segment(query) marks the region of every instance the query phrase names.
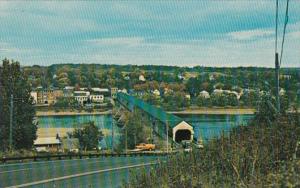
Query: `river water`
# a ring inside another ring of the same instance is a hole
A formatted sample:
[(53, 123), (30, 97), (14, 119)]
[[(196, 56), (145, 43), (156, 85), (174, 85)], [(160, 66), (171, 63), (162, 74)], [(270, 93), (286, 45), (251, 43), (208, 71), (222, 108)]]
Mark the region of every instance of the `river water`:
[[(219, 136), (223, 131), (226, 135), (229, 131), (229, 130), (235, 126), (242, 125), (246, 125), (249, 120), (254, 116), (252, 115), (218, 115), (208, 114), (204, 115), (185, 115), (180, 117), (191, 124), (194, 128), (194, 138), (200, 138), (205, 141)], [(38, 117), (39, 124), (38, 127), (43, 128), (79, 128), (81, 125), (90, 121), (93, 121), (97, 127), (104, 132), (106, 136), (101, 142), (101, 146), (105, 148), (110, 148), (112, 143), (112, 125), (113, 120), (111, 115), (73, 115), (71, 116), (42, 116)], [(114, 143), (117, 144), (120, 136), (120, 128), (114, 125)]]

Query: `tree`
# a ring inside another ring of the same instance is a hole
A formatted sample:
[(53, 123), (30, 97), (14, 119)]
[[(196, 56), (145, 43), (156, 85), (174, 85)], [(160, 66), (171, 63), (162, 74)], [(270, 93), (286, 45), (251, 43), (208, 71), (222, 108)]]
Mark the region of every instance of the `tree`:
[(245, 106), (254, 107), (258, 106), (257, 105), (257, 103), (259, 100), (260, 99), (259, 94), (257, 91), (245, 91), (247, 92), (243, 92), (245, 93), (241, 96), (240, 101), (242, 101)]
[(52, 106), (59, 109), (64, 109), (71, 108), (71, 109), (75, 108), (79, 106), (77, 101), (76, 101), (74, 97), (58, 97), (56, 103)]
[(144, 101), (152, 105), (158, 105), (159, 103), (159, 98), (154, 95), (150, 93), (145, 93), (142, 97), (143, 101)]
[(83, 128), (75, 129), (71, 135), (71, 137), (78, 138), (79, 140), (80, 145), (85, 151), (95, 149), (93, 148), (98, 148), (99, 141), (101, 141), (102, 140), (104, 135), (103, 134), (101, 130), (100, 132), (97, 126), (95, 126), (94, 122), (88, 122)]
[(267, 93), (262, 95), (258, 103), (257, 109), (256, 109), (258, 113), (256, 115), (255, 120), (260, 123), (269, 125), (273, 122), (274, 122), (278, 114), (277, 110), (275, 106), (276, 103), (274, 97), (273, 97), (269, 94)]
[(203, 96), (199, 95), (198, 95), (196, 99), (196, 102), (198, 106), (203, 107), (209, 107), (211, 105), (210, 98), (207, 98)]
[[(0, 127), (0, 148), (3, 152), (9, 149), (9, 135), (10, 119), (10, 115), (11, 99), (13, 102), (13, 110), (12, 117), (13, 115), (12, 127), (13, 125), (12, 132), (13, 137), (12, 144), (12, 149), (29, 149), (33, 147), (33, 142), (36, 138), (37, 126), (34, 122), (35, 110), (33, 104), (33, 100), (30, 94), (31, 90), (30, 84), (28, 82), (27, 78), (24, 73), (21, 69), (19, 62), (11, 61), (4, 59), (2, 67), (0, 67), (0, 89), (1, 87), (0, 96), (1, 105), (0, 112), (1, 116)], [(10, 97), (13, 96), (13, 99)]]
[(210, 98), (211, 100), (212, 105), (215, 106), (223, 107), (226, 106), (227, 102), (227, 99), (225, 94), (223, 93), (217, 94), (219, 93), (213, 93)]
[(142, 120), (144, 119), (141, 111), (136, 110), (132, 112), (134, 113), (126, 113), (125, 116), (126, 116), (125, 123), (125, 127), (122, 131), (122, 134), (120, 140), (119, 148), (121, 149), (125, 148), (126, 142), (127, 140), (127, 148), (130, 149), (134, 149), (137, 144), (141, 143), (145, 143), (149, 142), (151, 135), (151, 128), (145, 125), (150, 122)]
[(190, 101), (186, 98), (185, 93), (183, 92), (178, 91), (171, 94), (166, 94), (164, 97), (165, 109), (170, 110), (176, 110), (181, 109), (190, 105)]
[(226, 94), (227, 102), (227, 104), (225, 105), (232, 106), (236, 106), (240, 103), (239, 102), (236, 95), (232, 93), (228, 93), (230, 94)]

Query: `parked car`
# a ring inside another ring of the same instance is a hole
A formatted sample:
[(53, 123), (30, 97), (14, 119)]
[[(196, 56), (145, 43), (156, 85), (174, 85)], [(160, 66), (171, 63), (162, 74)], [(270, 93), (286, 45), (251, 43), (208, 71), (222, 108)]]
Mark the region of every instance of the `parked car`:
[(139, 149), (143, 151), (150, 151), (155, 150), (155, 145), (153, 144), (149, 144), (141, 143), (135, 147), (137, 148), (135, 149)]

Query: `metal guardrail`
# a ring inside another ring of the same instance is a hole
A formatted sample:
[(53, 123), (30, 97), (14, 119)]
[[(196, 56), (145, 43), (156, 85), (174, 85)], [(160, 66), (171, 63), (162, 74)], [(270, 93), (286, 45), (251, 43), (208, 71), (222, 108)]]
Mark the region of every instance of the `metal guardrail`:
[(0, 158), (0, 161), (3, 163), (11, 162), (16, 161), (14, 162), (32, 161), (36, 161), (49, 160), (47, 161), (54, 160), (79, 159), (86, 158), (90, 158), (109, 157), (122, 157), (147, 156), (166, 156), (171, 154), (175, 154), (176, 152), (134, 152), (130, 153), (95, 153), (83, 154), (79, 153), (73, 154), (68, 154), (48, 155), (38, 155), (34, 156), (14, 157), (4, 157)]

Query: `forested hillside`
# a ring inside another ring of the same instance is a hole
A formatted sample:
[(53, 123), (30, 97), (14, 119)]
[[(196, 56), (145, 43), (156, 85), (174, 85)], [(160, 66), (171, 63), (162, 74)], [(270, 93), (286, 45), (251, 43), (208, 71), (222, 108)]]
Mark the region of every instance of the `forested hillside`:
[[(184, 100), (184, 96), (189, 95), (192, 100), (191, 102), (200, 106), (254, 106), (261, 92), (266, 92), (275, 93), (274, 69), (257, 67), (238, 67), (234, 68), (204, 67), (199, 66), (193, 67), (160, 66), (148, 65), (139, 66), (135, 65), (113, 65), (91, 64), (57, 64), (49, 66), (37, 66), (23, 67), (33, 89), (40, 86), (45, 88), (50, 87), (55, 87), (62, 88), (66, 86), (85, 87), (102, 87), (106, 88), (117, 87), (120, 89), (132, 90), (143, 94), (143, 99), (153, 104), (157, 104), (163, 101), (158, 101), (151, 95), (154, 90), (158, 90), (165, 101), (173, 101), (174, 97), (180, 101), (177, 107), (184, 107), (190, 103)], [(281, 68), (280, 86), (285, 99), (290, 103), (299, 103), (300, 85), (300, 68)], [(213, 96), (208, 100), (199, 93), (205, 91), (212, 95), (215, 89), (218, 89), (230, 91), (228, 95), (224, 96)], [(172, 96), (163, 96), (163, 93), (167, 93), (166, 90), (172, 91)], [(140, 80), (141, 74), (146, 80)], [(237, 94), (241, 94), (238, 98), (232, 94)], [(165, 108), (169, 107), (166, 103)]]

